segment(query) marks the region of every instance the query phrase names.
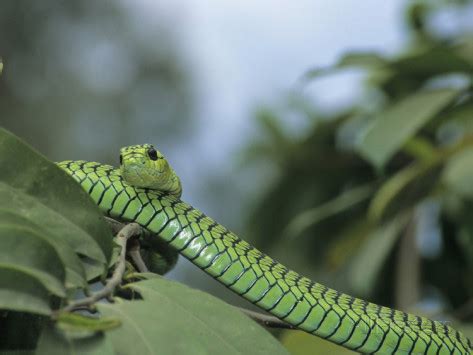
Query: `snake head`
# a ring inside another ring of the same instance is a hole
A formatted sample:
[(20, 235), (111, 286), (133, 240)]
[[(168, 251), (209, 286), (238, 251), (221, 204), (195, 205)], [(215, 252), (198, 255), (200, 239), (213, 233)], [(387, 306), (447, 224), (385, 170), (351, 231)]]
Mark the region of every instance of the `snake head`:
[(179, 195), (181, 191), (180, 183), (179, 179), (164, 156), (150, 144), (144, 144), (125, 147), (120, 149), (120, 167), (121, 175), (127, 183), (135, 187), (155, 189)]

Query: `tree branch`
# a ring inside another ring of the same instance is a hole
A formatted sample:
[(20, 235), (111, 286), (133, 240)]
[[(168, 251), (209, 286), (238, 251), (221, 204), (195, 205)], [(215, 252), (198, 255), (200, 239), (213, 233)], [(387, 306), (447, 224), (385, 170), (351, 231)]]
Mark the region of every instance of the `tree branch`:
[(296, 327), (285, 322), (273, 316), (267, 315), (261, 313), (238, 307), (238, 309), (259, 324), (263, 326), (272, 328), (291, 329), (297, 329)]
[(88, 297), (72, 302), (61, 310), (61, 312), (70, 312), (80, 308), (90, 307), (98, 301), (111, 295), (112, 295), (116, 287), (121, 283), (126, 267), (126, 260), (127, 242), (131, 237), (141, 233), (141, 227), (136, 223), (131, 223), (124, 226), (118, 233), (115, 240), (120, 247), (120, 254), (114, 271), (111, 278), (106, 281), (104, 288)]

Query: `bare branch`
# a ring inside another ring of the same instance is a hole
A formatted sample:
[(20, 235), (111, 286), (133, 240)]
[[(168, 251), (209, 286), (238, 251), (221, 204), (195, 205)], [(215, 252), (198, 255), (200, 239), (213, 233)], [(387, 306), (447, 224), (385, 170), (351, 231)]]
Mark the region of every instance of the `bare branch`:
[(88, 297), (72, 302), (61, 310), (61, 312), (68, 312), (86, 307), (91, 307), (98, 301), (104, 298), (111, 296), (116, 288), (121, 283), (126, 267), (126, 260), (127, 242), (131, 237), (141, 233), (141, 228), (137, 223), (132, 223), (124, 226), (118, 233), (116, 239), (117, 244), (120, 246), (120, 254), (114, 271), (111, 278), (106, 281), (104, 288)]
[(266, 315), (261, 313), (252, 311), (247, 309), (238, 307), (239, 310), (255, 321), (259, 324), (266, 327), (272, 328), (293, 329), (297, 329), (296, 327), (285, 322), (273, 316)]
[(141, 256), (140, 249), (140, 243), (138, 240), (134, 240), (129, 243), (128, 253), (127, 253), (133, 262), (134, 266), (138, 269), (138, 271), (142, 273), (145, 272), (149, 272), (149, 270), (143, 260)]

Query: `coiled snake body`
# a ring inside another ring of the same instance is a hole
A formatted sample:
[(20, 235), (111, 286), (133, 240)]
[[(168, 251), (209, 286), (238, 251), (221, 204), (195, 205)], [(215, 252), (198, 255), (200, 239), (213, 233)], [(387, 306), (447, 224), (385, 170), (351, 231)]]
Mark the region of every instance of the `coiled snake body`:
[(98, 163), (81, 161), (66, 161), (58, 164), (86, 190), (104, 213), (114, 218), (136, 222), (159, 237), (200, 268), (241, 296), (279, 318), (305, 331), (361, 353), (396, 354), (471, 354), (473, 344), (464, 335), (445, 324), (371, 303), (334, 290), (291, 271), (238, 237), (226, 228), (180, 199), (181, 188), (179, 179), (163, 156), (149, 144), (122, 148), (120, 157), (121, 165), (120, 169)]

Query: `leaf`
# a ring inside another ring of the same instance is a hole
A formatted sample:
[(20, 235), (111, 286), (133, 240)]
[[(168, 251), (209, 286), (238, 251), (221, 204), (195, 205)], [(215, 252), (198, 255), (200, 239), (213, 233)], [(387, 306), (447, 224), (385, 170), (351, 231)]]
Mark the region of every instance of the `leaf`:
[[(62, 170), (9, 132), (0, 128), (0, 177), (0, 181), (12, 188), (19, 190), (33, 199), (39, 204), (46, 206), (65, 222), (68, 222), (70, 226), (75, 225), (75, 232), (79, 229), (83, 231), (82, 235), (89, 235), (99, 247), (102, 254), (99, 261), (107, 265), (112, 253), (112, 238), (109, 228), (103, 220), (102, 215), (96, 205), (82, 188)], [(62, 230), (65, 236), (69, 235), (69, 230)], [(82, 243), (88, 243), (84, 239)]]
[(28, 228), (17, 226), (12, 226), (0, 224), (0, 263), (1, 266), (9, 269), (17, 270), (29, 275), (37, 280), (47, 289), (52, 293), (61, 297), (65, 297), (65, 290), (63, 286), (65, 277), (65, 270), (61, 260), (54, 247), (40, 234)]
[(369, 296), (373, 288), (381, 270), (386, 260), (390, 254), (401, 232), (408, 223), (410, 214), (403, 214), (393, 219), (389, 222), (373, 231), (366, 239), (359, 250), (356, 253), (350, 266), (348, 280), (350, 280), (351, 287), (355, 293), (364, 297)]
[(46, 315), (50, 314), (51, 310), (49, 303), (50, 299), (50, 295), (46, 288), (35, 278), (21, 271), (0, 266), (0, 309), (7, 310), (14, 310)]
[(351, 52), (343, 55), (336, 64), (330, 67), (322, 68), (315, 68), (310, 70), (305, 73), (302, 79), (303, 82), (306, 82), (321, 76), (324, 75), (331, 74), (339, 69), (343, 69), (351, 67), (374, 68), (383, 66), (387, 64), (387, 60), (378, 54), (374, 52)]
[(83, 315), (76, 313), (72, 313), (67, 312), (63, 313), (60, 313), (57, 319), (57, 327), (63, 330), (70, 331), (103, 331), (113, 329), (119, 327), (121, 324), (120, 320), (116, 318), (103, 317), (99, 318), (95, 318)]
[(38, 224), (34, 223), (21, 215), (18, 209), (12, 210), (5, 209), (0, 207), (0, 225), (8, 225), (22, 227), (35, 231), (45, 239), (48, 240), (55, 249), (65, 267), (66, 274), (65, 279), (66, 288), (80, 287), (85, 285), (85, 274), (84, 269), (78, 257), (62, 236), (55, 236), (55, 235)]
[(333, 199), (323, 204), (311, 209), (306, 210), (294, 217), (289, 223), (284, 233), (290, 238), (294, 238), (300, 235), (308, 228), (318, 223), (323, 220), (339, 213), (360, 203), (370, 197), (374, 190), (371, 185), (362, 185), (342, 193)]
[[(422, 182), (423, 178), (426, 176), (437, 160), (432, 160), (421, 164), (413, 164), (401, 170), (388, 179), (378, 190), (371, 201), (368, 211), (368, 218), (373, 221), (378, 221), (388, 214), (387, 212), (394, 209), (396, 200), (402, 200), (403, 205), (408, 206), (415, 202), (415, 198), (422, 195), (420, 189), (414, 188), (422, 183), (424, 188), (429, 187), (429, 185)], [(415, 193), (410, 195), (406, 192), (413, 189)]]
[(414, 134), (459, 94), (460, 90), (454, 89), (441, 89), (443, 90), (420, 91), (409, 96), (397, 102), (383, 112), (379, 114), (373, 123), (361, 137), (358, 146), (358, 152), (374, 165), (379, 168), (383, 167), (386, 163)]
[(81, 354), (94, 355), (112, 355), (116, 354), (108, 338), (102, 333), (96, 333), (81, 335), (63, 331), (54, 327), (52, 323), (44, 328), (40, 337), (37, 348), (35, 353), (39, 355), (54, 355), (73, 354), (77, 355)]
[(445, 167), (443, 172), (442, 179), (446, 186), (459, 195), (466, 197), (473, 198), (473, 186), (472, 182), (473, 170), (473, 148), (469, 148), (461, 151), (450, 158)]
[(125, 354), (153, 354), (157, 353), (170, 354), (287, 354), (274, 337), (235, 308), (212, 296), (197, 290), (192, 289), (178, 283), (160, 278), (156, 278), (131, 284), (126, 287), (137, 292), (144, 298), (140, 301), (128, 301), (122, 300), (113, 304), (99, 304), (98, 308), (103, 315), (121, 318), (122, 326), (106, 333), (112, 342), (116, 351)]
[(281, 337), (281, 342), (288, 351), (293, 355), (319, 354), (322, 355), (324, 354), (341, 355), (359, 354), (358, 353), (342, 347), (326, 340), (312, 335), (302, 331), (289, 331), (285, 330)]

